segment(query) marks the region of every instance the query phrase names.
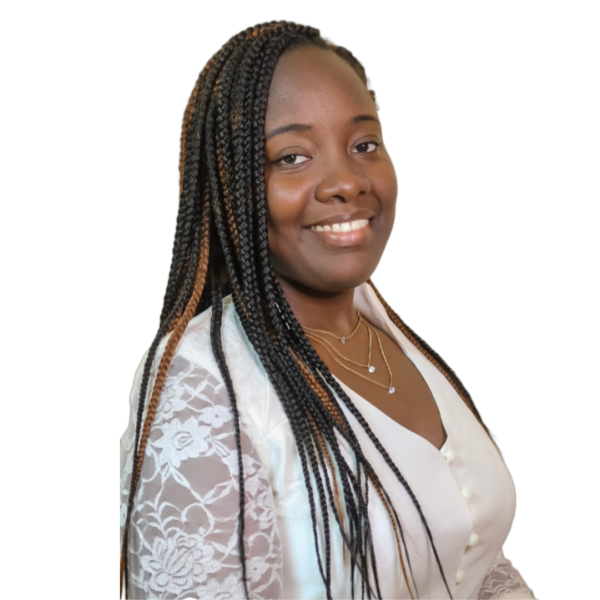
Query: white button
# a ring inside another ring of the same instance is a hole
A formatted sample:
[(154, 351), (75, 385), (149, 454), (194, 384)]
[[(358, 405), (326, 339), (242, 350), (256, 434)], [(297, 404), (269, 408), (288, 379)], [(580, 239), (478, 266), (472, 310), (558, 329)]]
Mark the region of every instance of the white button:
[(465, 572), (461, 569), (460, 569), (456, 572), (456, 576), (455, 578), (456, 584), (460, 584), (464, 579), (465, 575)]
[(456, 456), (456, 454), (454, 450), (453, 449), (449, 449), (444, 452), (444, 456), (447, 463), (451, 463), (455, 460)]
[(472, 494), (472, 493), (471, 489), (467, 487), (463, 487), (461, 490), (461, 492), (464, 498), (468, 500), (471, 498)]
[(470, 547), (476, 546), (479, 542), (480, 538), (479, 538), (478, 534), (474, 533), (473, 532), (470, 536), (468, 544), (469, 548)]

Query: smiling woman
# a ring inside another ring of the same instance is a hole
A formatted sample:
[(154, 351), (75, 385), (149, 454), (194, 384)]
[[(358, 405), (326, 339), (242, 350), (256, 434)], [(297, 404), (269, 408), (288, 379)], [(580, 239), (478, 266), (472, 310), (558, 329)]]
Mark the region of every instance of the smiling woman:
[(184, 116), (180, 158), (181, 194), (172, 265), (158, 332), (137, 373), (131, 395), (131, 421), (122, 441), (122, 583), (131, 598), (532, 598), (531, 592), (500, 550), (514, 518), (515, 498), (511, 477), (465, 387), (442, 359), (395, 314), (370, 281), (393, 228), (397, 190), (394, 168), (385, 147), (375, 102), (362, 67), (349, 51), (325, 41), (314, 28), (277, 21), (247, 29), (231, 39), (208, 63), (195, 86)]

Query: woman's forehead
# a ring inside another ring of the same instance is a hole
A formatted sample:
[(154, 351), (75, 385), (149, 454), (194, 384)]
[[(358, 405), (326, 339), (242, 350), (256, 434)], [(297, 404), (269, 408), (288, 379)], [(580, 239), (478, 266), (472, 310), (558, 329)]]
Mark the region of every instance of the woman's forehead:
[(266, 120), (266, 126), (287, 118), (293, 115), (307, 117), (315, 111), (332, 110), (346, 108), (351, 111), (356, 110), (358, 115), (367, 111), (376, 113), (373, 100), (364, 83), (350, 64), (330, 50), (309, 46), (292, 50), (281, 57), (275, 69), (269, 92)]

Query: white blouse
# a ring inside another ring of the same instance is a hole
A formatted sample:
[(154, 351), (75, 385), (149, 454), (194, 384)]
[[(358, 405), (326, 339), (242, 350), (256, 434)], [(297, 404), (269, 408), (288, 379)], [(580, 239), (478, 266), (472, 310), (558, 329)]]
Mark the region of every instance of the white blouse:
[[(172, 360), (148, 442), (129, 532), (129, 598), (194, 598), (219, 599), (244, 597), (238, 546), (239, 487), (237, 450), (229, 399), (210, 345), (211, 308), (191, 320)], [(339, 381), (411, 487), (427, 520), (453, 598), (534, 598), (528, 587), (500, 551), (514, 518), (515, 494), (512, 479), (494, 444), (447, 379), (390, 320), (371, 287), (366, 283), (356, 288), (354, 303), (363, 315), (393, 338), (421, 373), (437, 404), (447, 437), (441, 449), (401, 425)], [(324, 599), (326, 593), (317, 562), (309, 503), (296, 444), (287, 417), (265, 371), (244, 332), (230, 297), (224, 300), (223, 345), (238, 401), (241, 423), (245, 497), (245, 549), (249, 597), (259, 599)], [(364, 452), (392, 501), (403, 528), (419, 598), (449, 598), (421, 520), (409, 496), (349, 410), (340, 402)], [(369, 495), (369, 511), (382, 599), (411, 598), (401, 570), (395, 540), (387, 512), (374, 492)], [(335, 599), (352, 598), (348, 554), (333, 515), (330, 511), (332, 595)], [(137, 372), (131, 395), (131, 421), (122, 439), (121, 519), (124, 524), (130, 482), (135, 420), (143, 360)], [(339, 441), (348, 464), (353, 464), (351, 451), (343, 440)], [(152, 380), (167, 339), (162, 341), (153, 366)], [(360, 578), (355, 576), (355, 594), (360, 595)], [(325, 544), (321, 533), (321, 553)]]

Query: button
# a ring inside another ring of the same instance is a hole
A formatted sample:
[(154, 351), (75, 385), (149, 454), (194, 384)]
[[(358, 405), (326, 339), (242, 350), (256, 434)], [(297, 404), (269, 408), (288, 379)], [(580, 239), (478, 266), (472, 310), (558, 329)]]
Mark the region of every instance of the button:
[(470, 547), (476, 546), (479, 543), (480, 539), (478, 535), (479, 534), (473, 533), (470, 536), (468, 544), (469, 548)]
[(472, 497), (472, 493), (471, 489), (467, 487), (463, 487), (461, 490), (461, 492), (463, 496), (466, 500), (468, 500)]
[(447, 463), (451, 463), (455, 460), (456, 456), (456, 454), (454, 450), (453, 449), (449, 449), (444, 452), (444, 457)]
[(464, 579), (465, 575), (465, 572), (461, 569), (459, 569), (456, 573), (455, 580), (456, 584), (460, 584)]

